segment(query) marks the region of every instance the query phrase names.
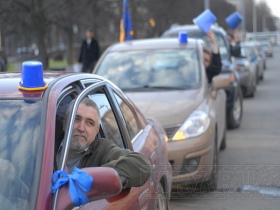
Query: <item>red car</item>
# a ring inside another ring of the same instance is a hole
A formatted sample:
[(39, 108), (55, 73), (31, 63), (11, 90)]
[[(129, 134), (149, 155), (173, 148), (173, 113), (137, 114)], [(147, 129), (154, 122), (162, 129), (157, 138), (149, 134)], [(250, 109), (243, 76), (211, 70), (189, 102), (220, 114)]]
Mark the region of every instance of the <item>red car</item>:
[[(134, 104), (125, 96), (121, 90), (109, 81), (99, 76), (91, 74), (53, 73), (44, 73), (44, 88), (21, 88), (21, 86), (30, 75), (22, 75), (18, 73), (6, 73), (0, 74), (0, 174), (1, 181), (0, 186), (0, 197), (1, 209), (34, 209), (38, 210), (61, 209), (72, 209), (73, 205), (69, 192), (68, 185), (62, 186), (56, 196), (51, 193), (55, 150), (63, 131), (62, 122), (68, 104), (75, 98), (77, 104), (81, 98), (89, 97), (96, 102), (100, 110), (101, 118), (101, 127), (98, 135), (113, 141), (119, 146), (142, 153), (150, 160), (153, 170), (150, 179), (141, 187), (137, 187), (126, 190), (122, 190), (120, 178), (115, 170), (111, 168), (101, 167), (88, 168), (82, 169), (95, 179), (87, 195), (91, 202), (78, 209), (167, 209), (170, 196), (172, 171), (167, 156), (167, 150), (166, 135), (160, 124), (155, 120), (145, 118)], [(75, 108), (69, 115), (76, 115)], [(70, 133), (71, 129), (65, 131), (65, 135)], [(30, 79), (35, 82), (39, 79)]]

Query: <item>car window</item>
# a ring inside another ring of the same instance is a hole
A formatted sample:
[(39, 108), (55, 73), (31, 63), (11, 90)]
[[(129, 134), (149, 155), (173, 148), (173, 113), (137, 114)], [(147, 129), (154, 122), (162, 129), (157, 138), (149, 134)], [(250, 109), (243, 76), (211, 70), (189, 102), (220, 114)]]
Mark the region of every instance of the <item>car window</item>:
[(63, 123), (66, 113), (68, 107), (71, 102), (77, 97), (78, 93), (73, 89), (69, 89), (60, 97), (57, 106), (56, 116), (55, 135), (55, 151), (57, 151), (62, 141), (64, 136), (64, 132)]
[(162, 49), (160, 50), (142, 50), (132, 51), (112, 52), (107, 54), (101, 63), (97, 70), (97, 74), (101, 75), (115, 83), (118, 86), (123, 89), (131, 89), (155, 87), (180, 88), (195, 89), (200, 85), (201, 77), (201, 73), (198, 52), (194, 49)]
[(43, 153), (40, 146), (43, 140), (40, 135), (41, 125), (42, 101), (8, 100), (0, 100), (0, 152), (0, 197), (1, 207), (5, 209), (30, 209), (32, 205), (31, 200), (34, 192), (37, 192), (38, 183), (37, 182), (40, 168), (40, 160)]
[(124, 117), (124, 118), (126, 122), (127, 128), (129, 132), (131, 139), (132, 140), (138, 133), (141, 129), (139, 126), (139, 125), (133, 112), (127, 104), (115, 93), (114, 94), (117, 100)]
[(101, 93), (97, 92), (99, 93), (90, 94), (88, 97), (96, 103), (99, 109), (100, 114), (101, 126), (106, 138), (112, 141), (118, 146), (124, 149), (124, 145), (120, 130), (114, 113), (107, 97), (105, 93)]

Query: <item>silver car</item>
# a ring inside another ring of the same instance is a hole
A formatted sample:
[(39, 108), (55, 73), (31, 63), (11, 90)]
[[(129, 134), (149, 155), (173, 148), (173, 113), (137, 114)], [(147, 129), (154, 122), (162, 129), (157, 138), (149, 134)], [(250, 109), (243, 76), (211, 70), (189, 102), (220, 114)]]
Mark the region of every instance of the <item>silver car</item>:
[(173, 187), (179, 188), (186, 185), (199, 183), (199, 186), (209, 190), (215, 190), (217, 186), (217, 178), (216, 174), (218, 155), (218, 150), (226, 148), (226, 95), (224, 90), (229, 84), (229, 79), (222, 75), (214, 77), (212, 84), (208, 83), (204, 66), (203, 61), (202, 41), (189, 39), (187, 44), (182, 44), (175, 38), (161, 39), (136, 40), (129, 42), (116, 44), (107, 49), (95, 67), (94, 72), (95, 73), (109, 79), (122, 89), (146, 116), (156, 118), (164, 127), (167, 135), (168, 147), (168, 157), (173, 169)]

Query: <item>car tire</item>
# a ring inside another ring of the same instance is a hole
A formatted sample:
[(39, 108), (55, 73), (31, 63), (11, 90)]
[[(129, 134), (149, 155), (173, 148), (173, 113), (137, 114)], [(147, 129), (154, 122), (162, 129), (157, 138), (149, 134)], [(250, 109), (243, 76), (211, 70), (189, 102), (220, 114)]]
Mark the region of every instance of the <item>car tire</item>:
[(251, 92), (247, 93), (246, 96), (246, 97), (253, 98), (254, 98), (256, 90), (256, 84), (254, 81), (251, 88)]
[(240, 127), (241, 121), (242, 121), (243, 109), (243, 97), (241, 89), (239, 88), (237, 93), (235, 97), (233, 109), (232, 107), (227, 113), (227, 127), (230, 129), (234, 129)]
[(259, 79), (262, 80), (264, 79), (264, 74), (262, 74)]
[(168, 202), (166, 198), (166, 194), (163, 187), (162, 183), (159, 183), (157, 189), (157, 193), (156, 191), (157, 195), (156, 208), (156, 210), (168, 210)]

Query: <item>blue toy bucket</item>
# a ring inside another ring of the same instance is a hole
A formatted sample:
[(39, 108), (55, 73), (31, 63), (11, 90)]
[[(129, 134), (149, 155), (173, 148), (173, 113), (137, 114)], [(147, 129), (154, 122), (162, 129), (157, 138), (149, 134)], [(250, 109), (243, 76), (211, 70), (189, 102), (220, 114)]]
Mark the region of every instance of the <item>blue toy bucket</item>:
[(226, 22), (231, 29), (236, 29), (243, 19), (241, 15), (239, 14), (241, 13), (235, 12), (234, 12), (225, 19)]
[(197, 17), (193, 19), (193, 21), (195, 24), (199, 26), (199, 27), (204, 33), (208, 33), (208, 31), (209, 31), (212, 24), (216, 22), (217, 19), (213, 13), (208, 9), (206, 10)]
[(22, 76), (20, 84), (21, 87), (28, 88), (34, 88), (43, 87), (46, 85), (43, 79), (43, 67), (41, 62), (37, 61), (27, 61), (22, 63)]
[(184, 44), (186, 44), (188, 39), (188, 35), (187, 32), (183, 31), (182, 31), (181, 32), (180, 31), (178, 35), (179, 41), (179, 43)]

